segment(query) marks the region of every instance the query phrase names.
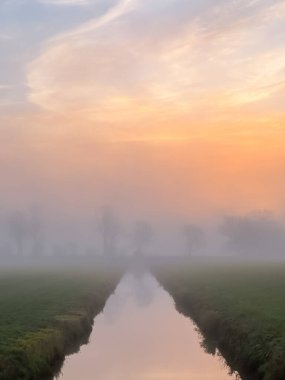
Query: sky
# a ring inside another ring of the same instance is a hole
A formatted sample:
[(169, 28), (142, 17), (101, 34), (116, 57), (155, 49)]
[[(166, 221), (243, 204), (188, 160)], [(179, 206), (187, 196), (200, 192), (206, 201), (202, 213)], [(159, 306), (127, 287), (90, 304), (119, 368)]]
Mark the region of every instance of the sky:
[(107, 203), (126, 213), (159, 217), (165, 216), (202, 219), (229, 213), (244, 213), (264, 209), (283, 215), (285, 208), (285, 43), (285, 1), (255, 0), (0, 0), (0, 171), (1, 175), (0, 210), (25, 207), (34, 202), (61, 213), (83, 215)]

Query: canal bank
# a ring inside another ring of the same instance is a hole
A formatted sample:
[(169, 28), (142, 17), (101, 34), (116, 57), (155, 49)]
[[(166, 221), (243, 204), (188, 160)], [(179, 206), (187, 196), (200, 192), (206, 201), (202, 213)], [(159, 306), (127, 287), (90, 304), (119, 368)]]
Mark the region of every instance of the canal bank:
[(66, 354), (78, 349), (81, 344), (86, 343), (91, 332), (94, 318), (103, 308), (107, 299), (114, 290), (120, 279), (123, 271), (102, 268), (90, 269), (84, 267), (75, 269), (71, 268), (51, 269), (29, 269), (21, 271), (13, 270), (9, 273), (1, 273), (0, 278), (1, 291), (0, 296), (1, 305), (0, 322), (0, 380), (40, 380), (53, 378), (56, 369), (62, 362)]
[(220, 351), (231, 367), (239, 372), (243, 379), (256, 380), (285, 380), (285, 303), (284, 299), (285, 273), (285, 265), (267, 264), (246, 264), (238, 266), (217, 265), (211, 266), (176, 266), (154, 269), (155, 274), (163, 286), (174, 298), (177, 310), (195, 321), (205, 338), (204, 345), (211, 352)]

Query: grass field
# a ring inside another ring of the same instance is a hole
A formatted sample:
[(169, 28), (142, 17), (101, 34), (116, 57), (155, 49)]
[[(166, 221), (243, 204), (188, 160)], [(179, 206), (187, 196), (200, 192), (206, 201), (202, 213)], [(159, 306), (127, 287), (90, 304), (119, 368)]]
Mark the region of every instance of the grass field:
[(72, 350), (90, 334), (94, 315), (101, 311), (107, 298), (114, 289), (119, 280), (121, 274), (121, 270), (87, 269), (23, 269), (11, 269), (0, 272), (0, 380), (26, 380), (50, 378), (54, 369), (54, 365), (62, 360), (65, 354)]
[(219, 348), (233, 368), (239, 370), (247, 379), (280, 380), (285, 380), (285, 264), (245, 264), (229, 265), (223, 264), (215, 265), (188, 264), (167, 267), (154, 270), (157, 277), (165, 288), (173, 295), (178, 310), (194, 319), (204, 334), (205, 338), (205, 343), (209, 351)]

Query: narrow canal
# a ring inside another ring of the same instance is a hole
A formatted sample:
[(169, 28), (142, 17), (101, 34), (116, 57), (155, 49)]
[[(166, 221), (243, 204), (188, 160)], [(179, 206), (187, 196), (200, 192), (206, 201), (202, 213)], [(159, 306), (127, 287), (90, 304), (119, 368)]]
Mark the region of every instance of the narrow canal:
[(115, 292), (107, 301), (104, 311), (95, 318), (94, 325), (89, 344), (81, 347), (79, 353), (68, 356), (65, 361), (60, 374), (55, 379), (60, 380), (198, 380), (227, 380), (240, 379), (236, 374), (230, 374), (230, 370), (225, 364), (221, 356), (217, 355), (213, 356), (206, 353), (201, 345), (201, 337), (192, 321), (177, 312), (172, 298), (158, 283), (150, 274), (136, 276), (129, 274), (122, 279)]

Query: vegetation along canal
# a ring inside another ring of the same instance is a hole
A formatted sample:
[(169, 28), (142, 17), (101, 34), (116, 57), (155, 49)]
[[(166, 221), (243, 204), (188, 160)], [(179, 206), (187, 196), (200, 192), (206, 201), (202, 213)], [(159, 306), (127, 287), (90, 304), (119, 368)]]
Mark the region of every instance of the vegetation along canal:
[(122, 279), (113, 295), (108, 299), (103, 312), (95, 318), (92, 333), (88, 344), (82, 347), (78, 353), (67, 356), (60, 373), (54, 378), (58, 380), (76, 380), (80, 379), (89, 380), (96, 378), (100, 380), (190, 380), (227, 380), (240, 379), (237, 373), (232, 373), (219, 353), (212, 355), (208, 354), (202, 343), (202, 338), (195, 325), (190, 319), (177, 312), (173, 299), (159, 284), (151, 274), (143, 274), (139, 275), (127, 274)]

